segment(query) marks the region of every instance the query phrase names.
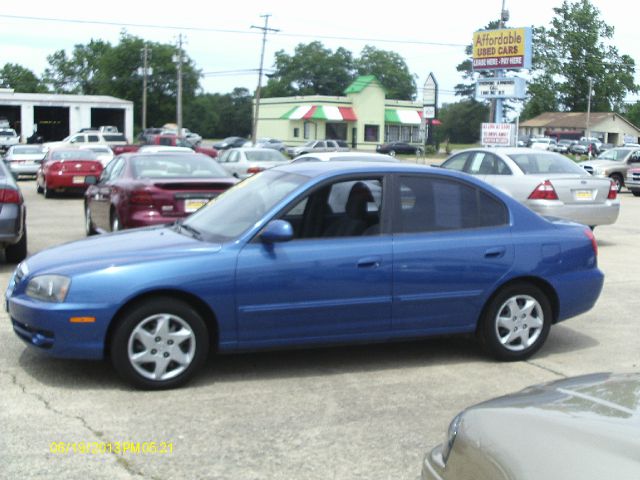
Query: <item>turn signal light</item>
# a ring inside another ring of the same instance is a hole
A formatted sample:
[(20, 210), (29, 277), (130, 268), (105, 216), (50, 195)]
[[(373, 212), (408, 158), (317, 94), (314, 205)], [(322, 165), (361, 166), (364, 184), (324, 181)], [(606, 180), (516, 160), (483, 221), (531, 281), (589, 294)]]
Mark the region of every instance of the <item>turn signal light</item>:
[(610, 188), (607, 199), (611, 200), (615, 200), (617, 198), (618, 188), (617, 190), (617, 185), (612, 180), (610, 187)]
[(528, 198), (534, 200), (558, 200), (557, 194), (553, 186), (549, 180), (545, 180), (545, 181), (537, 186)]
[(130, 195), (130, 200), (129, 200), (131, 204), (140, 205), (153, 205), (153, 198), (150, 192), (144, 191), (133, 191)]
[(598, 253), (598, 248), (596, 239), (591, 229), (587, 228), (584, 231), (585, 235), (590, 239), (595, 256), (597, 257)]

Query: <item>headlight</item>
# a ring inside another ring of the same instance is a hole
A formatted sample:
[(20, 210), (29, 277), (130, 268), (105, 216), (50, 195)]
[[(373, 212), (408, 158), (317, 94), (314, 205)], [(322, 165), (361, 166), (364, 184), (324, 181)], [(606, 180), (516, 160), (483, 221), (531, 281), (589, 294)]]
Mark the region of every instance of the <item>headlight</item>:
[(462, 418), (463, 413), (460, 413), (452, 420), (450, 424), (448, 429), (447, 436), (443, 445), (442, 451), (442, 455), (443, 461), (446, 464), (454, 444)]
[(32, 298), (48, 302), (63, 302), (67, 295), (70, 284), (70, 278), (59, 275), (42, 275), (32, 278), (29, 282), (26, 289), (26, 294)]

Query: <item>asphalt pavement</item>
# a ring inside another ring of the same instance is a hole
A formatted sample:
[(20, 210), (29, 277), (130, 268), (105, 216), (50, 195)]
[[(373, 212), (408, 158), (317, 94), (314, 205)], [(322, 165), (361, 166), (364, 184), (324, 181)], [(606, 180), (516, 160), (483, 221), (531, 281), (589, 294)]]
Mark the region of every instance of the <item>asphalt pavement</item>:
[[(639, 370), (640, 298), (636, 292), (640, 279), (640, 199), (624, 191), (620, 218), (616, 224), (596, 228), (600, 266), (606, 277), (603, 293), (594, 310), (553, 327), (544, 348), (528, 362), (498, 363), (486, 357), (471, 339), (452, 337), (394, 344), (246, 354), (212, 357), (203, 372), (185, 388), (163, 392), (138, 392), (123, 384), (107, 362), (55, 360), (29, 350), (13, 333), (6, 312), (0, 313), (0, 478), (133, 479), (416, 479), (424, 453), (443, 440), (450, 419), (465, 406), (533, 384), (581, 374), (604, 371), (625, 372)], [(84, 237), (82, 200), (78, 197), (46, 199), (36, 194), (34, 181), (20, 181), (28, 206), (29, 253)], [(0, 285), (5, 288), (14, 266), (0, 263)]]

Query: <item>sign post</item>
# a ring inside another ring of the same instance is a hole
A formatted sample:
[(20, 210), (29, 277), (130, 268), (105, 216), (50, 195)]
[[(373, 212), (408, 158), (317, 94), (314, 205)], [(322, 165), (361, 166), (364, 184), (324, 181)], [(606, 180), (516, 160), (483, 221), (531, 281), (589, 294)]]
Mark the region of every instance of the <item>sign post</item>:
[(423, 139), (425, 145), (433, 145), (433, 132), (432, 123), (433, 119), (437, 118), (437, 108), (438, 86), (433, 73), (430, 73), (425, 82), (423, 88), (423, 110), (422, 129), (425, 133)]

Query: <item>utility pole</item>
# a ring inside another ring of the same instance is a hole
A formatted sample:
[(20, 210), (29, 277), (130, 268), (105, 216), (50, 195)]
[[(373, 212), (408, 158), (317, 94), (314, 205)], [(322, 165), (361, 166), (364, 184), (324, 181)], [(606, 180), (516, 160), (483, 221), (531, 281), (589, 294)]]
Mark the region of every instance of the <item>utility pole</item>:
[(180, 135), (182, 131), (182, 104), (183, 76), (182, 68), (183, 60), (183, 41), (182, 34), (178, 34), (178, 53), (174, 56), (174, 60), (177, 64), (177, 94), (176, 117), (176, 121), (178, 128), (178, 135)]
[(586, 136), (588, 140), (589, 140), (591, 136), (590, 131), (590, 118), (591, 104), (592, 88), (593, 78), (589, 76), (588, 78), (587, 76), (588, 82), (588, 102), (587, 106), (586, 127)]
[[(503, 104), (503, 98), (498, 98), (492, 101), (492, 114), (494, 123), (501, 123), (504, 121)], [(502, 4), (499, 23), (499, 29), (504, 29), (505, 23), (509, 18), (509, 12), (505, 8), (505, 4), (506, 0), (502, 0)], [(502, 77), (505, 71), (501, 70), (497, 70), (495, 74), (496, 77)]]
[(142, 51), (143, 51), (143, 67), (142, 71), (143, 79), (142, 109), (142, 131), (146, 130), (147, 122), (147, 79), (149, 72), (148, 62), (149, 58), (149, 50), (146, 43)]
[(256, 93), (256, 102), (253, 121), (252, 124), (252, 130), (251, 139), (253, 144), (255, 145), (256, 141), (258, 119), (259, 115), (260, 98), (261, 92), (261, 84), (263, 68), (264, 57), (267, 35), (268, 32), (279, 32), (278, 29), (269, 28), (268, 25), (270, 14), (260, 16), (265, 19), (264, 27), (261, 27), (252, 25), (251, 28), (255, 28), (263, 31), (262, 47), (260, 61), (258, 83)]

